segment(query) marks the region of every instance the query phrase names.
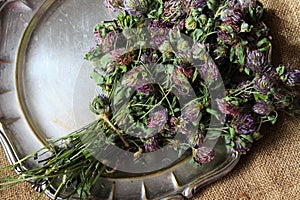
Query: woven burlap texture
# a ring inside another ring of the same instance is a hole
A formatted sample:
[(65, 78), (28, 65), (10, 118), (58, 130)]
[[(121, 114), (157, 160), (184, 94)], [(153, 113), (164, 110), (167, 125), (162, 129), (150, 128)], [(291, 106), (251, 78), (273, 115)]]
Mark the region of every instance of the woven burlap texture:
[[(250, 153), (243, 157), (233, 171), (223, 178), (214, 183), (207, 186), (200, 191), (193, 200), (227, 200), (235, 199), (246, 200), (250, 199), (257, 200), (293, 200), (300, 199), (300, 120), (283, 115), (281, 115), (278, 123), (274, 126), (266, 125), (261, 132), (265, 135), (260, 141), (255, 144)], [(300, 31), (300, 1), (296, 0), (261, 0), (266, 10), (266, 24), (270, 27), (273, 40), (273, 64), (288, 63), (299, 67), (300, 55), (300, 39), (299, 35)], [(30, 184), (23, 183), (4, 191), (0, 191), (0, 199), (9, 200), (32, 200), (37, 198), (38, 194), (31, 189)], [(0, 155), (0, 167), (9, 164), (1, 148)], [(8, 175), (12, 172), (4, 171), (4, 175)], [(42, 199), (48, 199), (44, 195)]]

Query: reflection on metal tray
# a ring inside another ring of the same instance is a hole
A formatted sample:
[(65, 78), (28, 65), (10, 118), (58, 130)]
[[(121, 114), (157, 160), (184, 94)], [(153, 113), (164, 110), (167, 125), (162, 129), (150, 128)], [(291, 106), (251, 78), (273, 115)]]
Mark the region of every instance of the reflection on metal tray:
[[(93, 121), (94, 117), (90, 112), (87, 105), (93, 96), (85, 95), (85, 93), (93, 95), (94, 90), (93, 81), (89, 80), (90, 64), (83, 60), (83, 56), (93, 44), (93, 27), (97, 22), (114, 17), (103, 8), (102, 1), (94, 0), (79, 1), (75, 0), (65, 0), (61, 1), (51, 0), (42, 1), (32, 0), (27, 3), (33, 10), (28, 10), (28, 6), (12, 6), (4, 8), (0, 14), (1, 35), (0, 46), (0, 59), (9, 63), (1, 63), (0, 74), (1, 91), (0, 100), (1, 131), (0, 140), (11, 163), (17, 162), (22, 157), (44, 146), (48, 138), (58, 137), (69, 133)], [(216, 159), (211, 163), (201, 166), (194, 165), (189, 162), (190, 156), (186, 157), (174, 166), (142, 176), (131, 177), (129, 174), (111, 178), (102, 177), (93, 189), (92, 199), (175, 199), (190, 198), (203, 186), (225, 175), (236, 165), (240, 155), (227, 149), (224, 139), (220, 139), (216, 147)], [(35, 161), (30, 160), (20, 167), (32, 168), (38, 165)], [(54, 198), (55, 187), (46, 191), (47, 196)], [(74, 108), (74, 104), (83, 106)], [(77, 113), (81, 113), (80, 118)], [(100, 181), (102, 186), (100, 190)]]

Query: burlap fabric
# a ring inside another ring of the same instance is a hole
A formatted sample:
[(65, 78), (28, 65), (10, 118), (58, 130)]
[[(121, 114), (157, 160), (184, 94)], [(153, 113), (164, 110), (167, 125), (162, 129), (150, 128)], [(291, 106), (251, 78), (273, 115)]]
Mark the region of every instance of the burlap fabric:
[[(223, 178), (212, 184), (202, 189), (194, 199), (213, 200), (242, 199), (246, 200), (250, 199), (257, 200), (295, 200), (300, 199), (300, 120), (281, 115), (280, 119), (276, 126), (265, 126), (262, 131), (264, 137), (258, 142), (254, 146), (251, 152), (247, 155), (242, 157), (240, 162), (233, 171)], [(273, 64), (286, 63), (290, 63), (299, 67), (300, 55), (300, 0), (261, 0), (266, 10), (266, 24), (270, 27), (273, 38)], [(28, 200), (37, 198), (38, 194), (32, 190), (29, 184), (23, 183), (4, 191), (0, 191), (0, 199), (7, 200)], [(8, 164), (6, 159), (2, 150), (0, 152), (0, 166), (4, 166)], [(3, 172), (9, 176), (9, 172)], [(42, 199), (49, 199), (43, 196)]]

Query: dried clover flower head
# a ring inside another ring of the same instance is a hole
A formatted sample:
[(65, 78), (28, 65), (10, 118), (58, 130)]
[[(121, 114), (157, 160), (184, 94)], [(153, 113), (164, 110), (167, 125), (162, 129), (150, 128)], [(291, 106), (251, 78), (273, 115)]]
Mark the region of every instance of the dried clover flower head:
[(106, 37), (102, 39), (101, 45), (103, 53), (106, 53), (112, 50), (113, 50), (114, 44), (115, 44), (117, 40), (117, 36), (115, 32), (113, 31), (110, 32), (106, 34), (108, 35), (104, 36)]
[(206, 5), (206, 1), (208, 0), (184, 0), (182, 1), (182, 5), (183, 9), (187, 12), (189, 12), (193, 9), (195, 9), (204, 8)]
[(170, 25), (169, 23), (158, 20), (153, 20), (155, 21), (151, 21), (149, 25), (149, 29), (151, 33), (151, 39), (156, 47), (159, 47), (163, 42), (167, 40), (169, 33), (171, 29), (170, 30)]
[(233, 141), (234, 141), (234, 150), (240, 153), (245, 154), (249, 151), (250, 151), (251, 147), (252, 147), (252, 143), (245, 139), (246, 138), (240, 137), (235, 137)]
[(148, 64), (152, 65), (150, 64), (154, 65), (158, 60), (159, 59), (157, 53), (152, 49), (148, 49), (148, 51), (142, 54), (140, 58), (140, 62), (144, 64)]
[(217, 104), (219, 109), (223, 114), (236, 115), (239, 113), (240, 108), (236, 106), (232, 103), (227, 101), (224, 99), (216, 99)]
[(147, 13), (149, 4), (148, 1), (149, 0), (124, 0), (124, 7), (125, 9), (130, 15), (135, 16), (140, 16), (146, 13)]
[(263, 100), (258, 100), (253, 107), (254, 108), (252, 108), (255, 113), (262, 115), (268, 115), (272, 112), (272, 108), (270, 104)]
[(221, 64), (227, 59), (228, 55), (228, 47), (224, 45), (212, 45), (211, 48), (211, 55), (216, 63), (216, 64), (220, 65)]
[(191, 4), (192, 8), (201, 8), (205, 7), (207, 3), (206, 4), (207, 0), (192, 0), (192, 6)]
[(117, 9), (124, 7), (123, 6), (123, 0), (105, 0), (104, 3), (104, 4), (109, 10), (114, 11)]
[(272, 77), (266, 74), (263, 74), (263, 75), (255, 80), (255, 84), (256, 90), (257, 88), (259, 92), (263, 94), (268, 94), (266, 93), (270, 92), (274, 85), (274, 82), (272, 78), (270, 78)]
[(196, 149), (193, 149), (193, 157), (194, 161), (200, 164), (205, 164), (210, 162), (215, 158), (215, 154), (214, 150), (208, 147), (201, 146)]
[(91, 108), (93, 112), (99, 115), (99, 114), (106, 113), (109, 111), (110, 107), (110, 102), (108, 96), (105, 94), (102, 93), (98, 95), (93, 101), (91, 105)]
[(182, 2), (177, 0), (168, 0), (164, 2), (164, 8), (163, 13), (162, 15), (164, 19), (169, 21), (174, 22), (184, 14), (183, 10), (181, 8)]
[(255, 119), (251, 116), (253, 115), (241, 113), (238, 115), (234, 116), (234, 119), (232, 121), (232, 125), (234, 128), (236, 133), (242, 135), (247, 135), (251, 134), (255, 132), (256, 128), (254, 120)]
[(201, 78), (202, 78), (208, 83), (212, 82), (217, 80), (219, 76), (219, 71), (216, 65), (213, 61), (209, 61), (209, 60), (200, 68), (199, 72), (200, 70)]
[(154, 137), (147, 138), (144, 142), (145, 153), (146, 152), (153, 152), (158, 150), (159, 148), (158, 140), (156, 136), (152, 136)]
[(158, 130), (159, 131), (161, 131), (163, 129), (167, 122), (168, 118), (167, 119), (167, 114), (165, 109), (158, 111), (154, 113), (149, 117), (151, 118), (148, 118), (148, 127), (150, 128), (154, 128)]
[(265, 54), (258, 50), (253, 50), (255, 51), (250, 51), (247, 56), (246, 60), (246, 64), (245, 64), (247, 68), (251, 69), (254, 73), (262, 73), (266, 71), (267, 71), (268, 67), (268, 63)]
[(147, 95), (149, 94), (151, 90), (151, 86), (148, 74), (145, 71), (145, 70), (139, 67), (135, 67), (129, 71), (123, 78), (122, 80), (122, 84), (132, 87), (139, 92), (141, 92)]
[(183, 108), (182, 115), (182, 119), (190, 123), (193, 122), (197, 122), (199, 119), (200, 115), (200, 111), (201, 105), (199, 104), (194, 104), (187, 106), (184, 110)]
[(119, 65), (128, 65), (134, 60), (134, 56), (133, 52), (129, 51), (124, 48), (120, 48), (115, 50), (114, 50), (110, 52), (110, 56), (113, 61), (114, 61)]
[(184, 65), (184, 63), (180, 63), (180, 68), (177, 69), (178, 73), (181, 73), (185, 75), (185, 77), (190, 78), (192, 78), (193, 75), (195, 70), (192, 68), (186, 68)]
[(238, 2), (240, 5), (242, 9), (248, 9), (249, 7), (253, 8), (256, 7), (257, 3), (257, 0), (238, 0)]
[(218, 38), (226, 44), (230, 45), (234, 45), (232, 44), (236, 43), (237, 40), (234, 35), (230, 34), (227, 30), (218, 30), (217, 32)]
[(239, 10), (236, 9), (231, 7), (228, 7), (223, 10), (222, 9), (221, 16), (221, 20), (225, 23), (232, 24), (230, 25), (235, 25), (240, 24), (242, 19), (242, 15)]
[(300, 84), (300, 70), (296, 69), (295, 69), (288, 71), (286, 74), (286, 84), (289, 85), (296, 85)]

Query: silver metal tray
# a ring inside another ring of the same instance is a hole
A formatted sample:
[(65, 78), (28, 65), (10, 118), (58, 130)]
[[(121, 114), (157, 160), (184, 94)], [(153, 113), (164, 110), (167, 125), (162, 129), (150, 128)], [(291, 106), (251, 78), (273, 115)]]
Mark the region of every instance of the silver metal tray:
[[(27, 2), (31, 9), (17, 1), (7, 5), (0, 13), (0, 59), (8, 63), (1, 63), (0, 70), (0, 139), (10, 163), (14, 163), (28, 154), (44, 146), (49, 138), (58, 137), (69, 133), (91, 122), (96, 118), (89, 112), (88, 104), (94, 95), (95, 87), (93, 81), (88, 78), (92, 68), (88, 62), (84, 61), (83, 56), (94, 44), (93, 35), (93, 26), (103, 20), (113, 18), (113, 14), (107, 12), (103, 5), (103, 1), (95, 0), (80, 1), (76, 0), (32, 0)], [(95, 185), (91, 199), (178, 199), (191, 198), (203, 186), (218, 179), (228, 173), (239, 161), (239, 154), (226, 148), (225, 140), (221, 138), (215, 148), (216, 154), (216, 159), (208, 164), (197, 166), (190, 163), (188, 157), (171, 167), (145, 175), (115, 177), (111, 178), (100, 177), (99, 184)], [(30, 160), (21, 167), (32, 168), (38, 166), (37, 161)], [(52, 199), (55, 192), (55, 187), (45, 192)], [(42, 189), (36, 186), (36, 190)]]

